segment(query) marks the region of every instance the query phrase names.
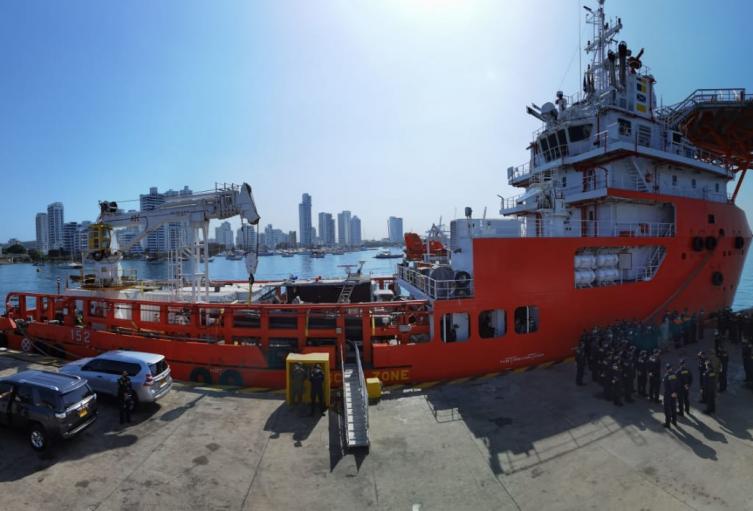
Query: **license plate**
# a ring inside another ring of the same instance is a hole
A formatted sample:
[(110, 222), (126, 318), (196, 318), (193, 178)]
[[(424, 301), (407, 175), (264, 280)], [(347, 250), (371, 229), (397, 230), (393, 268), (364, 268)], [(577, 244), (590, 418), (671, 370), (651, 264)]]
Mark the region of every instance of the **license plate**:
[(81, 417), (85, 417), (88, 413), (88, 409), (86, 408), (81, 408), (79, 411), (79, 416)]

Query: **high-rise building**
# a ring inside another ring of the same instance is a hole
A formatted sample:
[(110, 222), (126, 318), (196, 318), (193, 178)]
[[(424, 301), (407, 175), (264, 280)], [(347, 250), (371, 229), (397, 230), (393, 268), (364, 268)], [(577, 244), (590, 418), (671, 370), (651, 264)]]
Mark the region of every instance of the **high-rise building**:
[(82, 221), (78, 227), (78, 250), (79, 254), (84, 255), (88, 254), (88, 250), (89, 228), (92, 222), (88, 221)]
[(339, 245), (344, 246), (350, 246), (350, 228), (351, 212), (346, 210), (337, 215), (337, 221), (338, 237), (337, 241)]
[(139, 243), (133, 243), (133, 240), (139, 236), (140, 230), (138, 226), (130, 226), (116, 231), (116, 238), (119, 249), (125, 253), (134, 254), (140, 254), (144, 252), (142, 245)]
[(318, 229), (320, 244), (326, 246), (333, 246), (335, 243), (335, 223), (332, 214), (324, 212), (320, 212), (318, 216)]
[(268, 224), (265, 228), (264, 237), (264, 242), (265, 246), (269, 249), (275, 249), (279, 245), (288, 241), (288, 237), (282, 230), (273, 228), (272, 224)]
[(227, 250), (233, 249), (234, 245), (233, 236), (233, 232), (230, 224), (227, 220), (220, 225), (221, 226), (215, 228), (215, 239), (216, 243), (222, 246)]
[(49, 247), (48, 213), (41, 212), (36, 214), (36, 250), (42, 254), (47, 254)]
[[(146, 235), (144, 242), (144, 248), (147, 253), (158, 253), (167, 251), (167, 227), (164, 225)], [(153, 210), (159, 205), (165, 203), (165, 194), (159, 193), (157, 187), (150, 187), (149, 194), (144, 194), (140, 195), (140, 207), (141, 211)]]
[(254, 250), (256, 246), (256, 235), (255, 228), (249, 224), (243, 224), (236, 232), (236, 247), (242, 250), (249, 251)]
[(63, 227), (63, 248), (67, 254), (73, 257), (77, 257), (80, 252), (79, 224), (75, 221), (65, 223)]
[(288, 247), (291, 248), (295, 248), (297, 244), (297, 235), (296, 231), (289, 231), (287, 238)]
[(312, 204), (310, 195), (305, 192), (302, 196), (302, 200), (299, 206), (299, 221), (300, 243), (302, 247), (310, 247), (312, 244), (312, 223), (311, 210)]
[(362, 242), (361, 229), (361, 223), (360, 218), (356, 214), (351, 218), (350, 225), (350, 246), (360, 246)]
[(403, 219), (399, 217), (389, 217), (388, 224), (388, 238), (390, 242), (397, 243), (403, 243)]
[(47, 209), (48, 233), (48, 250), (63, 248), (63, 236), (64, 214), (64, 208), (62, 202), (55, 202), (48, 205)]

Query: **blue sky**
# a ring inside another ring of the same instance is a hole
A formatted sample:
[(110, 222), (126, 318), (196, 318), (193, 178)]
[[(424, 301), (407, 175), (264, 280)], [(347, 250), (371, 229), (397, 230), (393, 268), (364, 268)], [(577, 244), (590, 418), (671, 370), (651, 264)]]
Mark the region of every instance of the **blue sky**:
[[(579, 86), (578, 35), (582, 11), (577, 0), (473, 1), (434, 0), (314, 1), (28, 1), (7, 0), (0, 5), (0, 207), (0, 240), (34, 237), (34, 215), (52, 201), (64, 201), (67, 220), (94, 219), (98, 200), (136, 199), (150, 187), (207, 189), (217, 182), (250, 182), (264, 223), (297, 230), (297, 205), (303, 192), (313, 195), (313, 212), (349, 209), (362, 218), (365, 237), (385, 237), (387, 216), (405, 216), (405, 228), (423, 231), (436, 219), (461, 214), (465, 205), (498, 217), (498, 195), (513, 195), (506, 183), (506, 167), (526, 161), (525, 148), (538, 122), (524, 113), (526, 103), (551, 101), (557, 88), (573, 94)], [(693, 0), (607, 0), (608, 14), (622, 17), (625, 28), (620, 36), (634, 48), (646, 47), (644, 61), (656, 75), (658, 93), (665, 103), (677, 102), (697, 87), (746, 87), (753, 92), (753, 67), (751, 63), (753, 2), (724, 0), (712, 3)], [(750, 212), (753, 207), (753, 192), (748, 182), (739, 201)], [(581, 24), (584, 44), (589, 31)]]

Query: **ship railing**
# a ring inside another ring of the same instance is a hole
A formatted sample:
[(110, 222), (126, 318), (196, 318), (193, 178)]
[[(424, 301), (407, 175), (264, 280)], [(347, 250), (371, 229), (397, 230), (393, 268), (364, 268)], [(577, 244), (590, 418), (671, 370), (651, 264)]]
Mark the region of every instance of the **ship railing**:
[(530, 161), (513, 167), (508, 167), (508, 182), (512, 184), (512, 182), (525, 177), (531, 174), (531, 167)]
[(474, 293), (474, 288), (473, 279), (468, 278), (464, 279), (438, 280), (406, 266), (397, 266), (397, 277), (408, 283), (431, 298), (436, 299), (444, 299), (467, 298), (472, 297)]
[[(670, 222), (644, 222), (640, 221), (624, 222), (590, 221), (585, 220), (575, 223), (576, 227), (574, 230), (571, 226), (565, 226), (562, 222), (546, 221), (532, 221), (524, 225), (524, 229), (521, 234), (522, 237), (642, 237), (672, 237), (675, 233), (675, 224)], [(576, 229), (579, 224), (580, 229)]]
[(753, 100), (753, 95), (746, 95), (746, 90), (743, 88), (722, 88), (720, 89), (697, 89), (681, 102), (658, 110), (657, 114), (659, 118), (663, 118), (668, 127), (675, 127), (696, 105), (709, 103), (720, 104), (736, 104), (748, 101)]

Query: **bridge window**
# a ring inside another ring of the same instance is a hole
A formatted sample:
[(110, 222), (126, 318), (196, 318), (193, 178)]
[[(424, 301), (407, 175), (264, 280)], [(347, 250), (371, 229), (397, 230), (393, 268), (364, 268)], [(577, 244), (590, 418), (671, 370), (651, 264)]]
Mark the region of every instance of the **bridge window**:
[(538, 330), (539, 322), (539, 314), (538, 307), (534, 306), (522, 306), (515, 309), (514, 320), (515, 318), (515, 331), (519, 334), (526, 334), (535, 332)]
[(697, 183), (695, 178), (692, 178), (691, 182), (691, 186), (694, 190), (696, 187)]
[(619, 135), (624, 136), (630, 136), (632, 133), (632, 126), (630, 121), (623, 119), (618, 119), (618, 125)]
[(581, 125), (572, 126), (568, 128), (568, 134), (571, 142), (576, 142), (587, 139), (591, 136), (592, 126), (591, 124), (585, 124)]
[(449, 313), (442, 316), (441, 327), (441, 332), (442, 340), (447, 343), (458, 342), (463, 342), (468, 340), (470, 335), (470, 319), (468, 313)]
[(673, 175), (672, 178), (672, 186), (677, 186), (678, 182), (678, 179), (676, 175)]
[(719, 183), (715, 183), (715, 192), (718, 193), (719, 193), (720, 190)]
[(506, 334), (506, 312), (501, 309), (497, 309), (493, 310), (487, 310), (480, 313), (478, 317), (479, 323), (478, 328), (480, 337), (486, 339), (502, 337)]

